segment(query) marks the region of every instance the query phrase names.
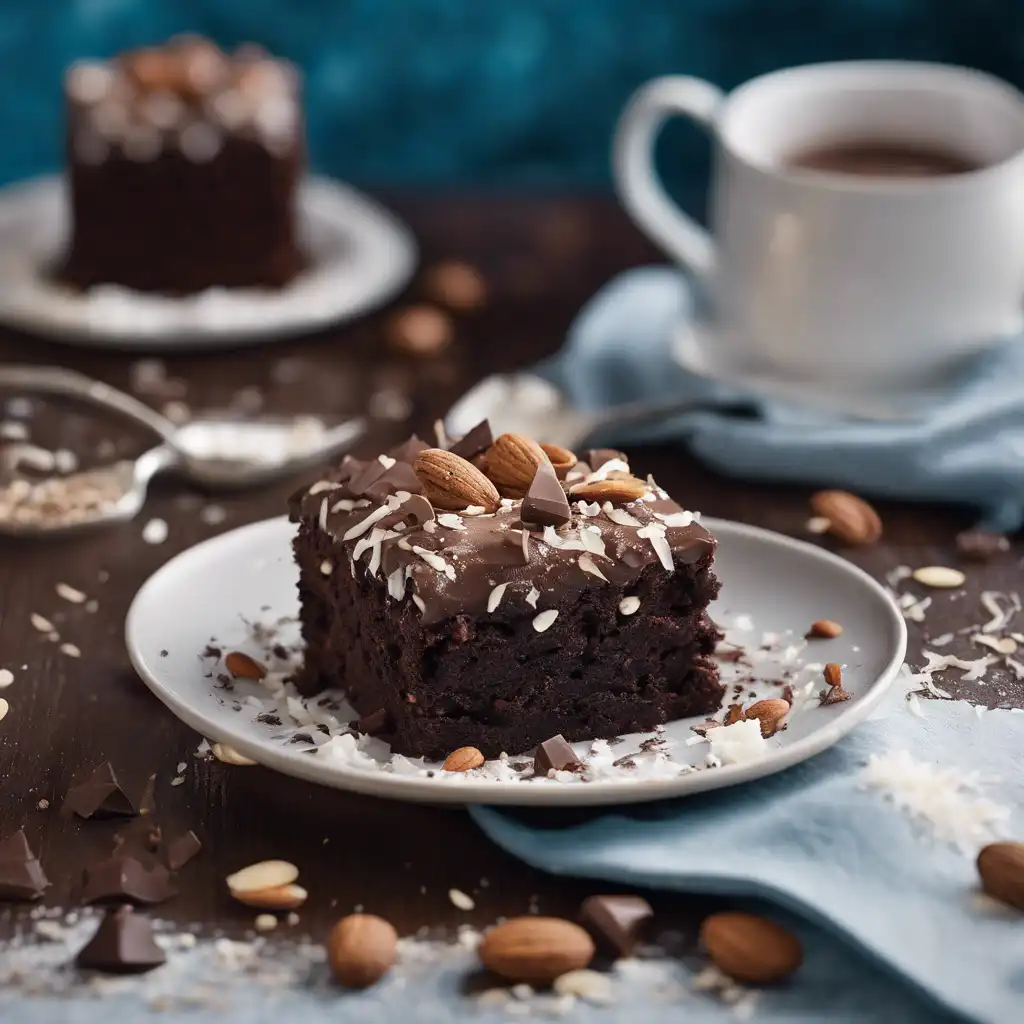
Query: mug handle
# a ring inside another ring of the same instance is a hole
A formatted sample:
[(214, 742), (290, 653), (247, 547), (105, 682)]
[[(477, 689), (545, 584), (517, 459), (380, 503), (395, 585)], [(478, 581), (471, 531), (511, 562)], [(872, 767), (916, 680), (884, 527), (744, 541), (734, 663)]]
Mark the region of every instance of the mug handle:
[(725, 97), (724, 93), (711, 83), (691, 76), (666, 76), (648, 82), (632, 96), (618, 122), (613, 147), (613, 171), (619, 196), (626, 210), (641, 229), (664, 250), (701, 280), (706, 281), (713, 272), (716, 259), (713, 238), (696, 221), (681, 211), (668, 197), (657, 178), (654, 167), (654, 145), (661, 126), (672, 115), (683, 115), (712, 130), (714, 117)]

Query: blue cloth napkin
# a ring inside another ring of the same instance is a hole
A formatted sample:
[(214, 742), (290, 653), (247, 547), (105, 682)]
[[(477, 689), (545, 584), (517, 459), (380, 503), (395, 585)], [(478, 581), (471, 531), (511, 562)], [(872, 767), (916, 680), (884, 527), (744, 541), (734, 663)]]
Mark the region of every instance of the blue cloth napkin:
[[(912, 758), (900, 775), (908, 801), (924, 806), (944, 792), (951, 807), (934, 818), (965, 831), (968, 813), (985, 819), (984, 798), (1011, 813), (1003, 824), (993, 808), (994, 831), (1020, 835), (1024, 788), (1018, 757), (1024, 746), (1024, 714), (994, 710), (979, 716), (967, 703), (925, 701), (922, 719), (911, 712), (901, 692), (892, 696), (881, 712), (831, 750), (784, 773), (725, 791), (596, 814), (589, 822), (558, 828), (531, 824), (531, 817), (479, 807), (470, 812), (492, 840), (527, 863), (551, 873), (587, 877), (635, 886), (768, 899), (803, 922), (796, 926), (811, 954), (798, 980), (780, 990), (765, 991), (756, 1018), (787, 1022), (834, 1019), (911, 1024), (959, 1019), (1006, 1024), (1024, 1019), (1024, 918), (979, 894), (974, 856), (986, 837), (966, 835), (963, 849), (943, 840), (925, 820), (896, 805), (890, 789), (868, 787), (864, 770), (872, 755), (896, 759), (903, 750)], [(908, 786), (922, 766), (950, 773), (938, 787)], [(687, 1021), (721, 1020), (729, 1015), (709, 1004)], [(957, 780), (969, 783), (973, 775), (983, 779), (979, 792), (956, 793)], [(871, 972), (862, 955), (888, 968), (892, 976)]]
[[(683, 440), (705, 463), (733, 476), (844, 487), (862, 493), (898, 499), (962, 503), (976, 507), (987, 525), (1008, 531), (1024, 525), (1024, 345), (1014, 341), (989, 350), (971, 362), (948, 391), (918, 410), (914, 419), (879, 421), (845, 419), (777, 399), (757, 398), (763, 416), (752, 420), (705, 412), (678, 416), (652, 426), (593, 439), (601, 443)], [(599, 411), (619, 403), (690, 396), (713, 401), (734, 399), (745, 392), (684, 370), (672, 357), (671, 341), (680, 324), (693, 312), (693, 297), (686, 278), (675, 269), (660, 267), (629, 271), (608, 285), (586, 306), (571, 329), (565, 349), (542, 369), (586, 411)]]

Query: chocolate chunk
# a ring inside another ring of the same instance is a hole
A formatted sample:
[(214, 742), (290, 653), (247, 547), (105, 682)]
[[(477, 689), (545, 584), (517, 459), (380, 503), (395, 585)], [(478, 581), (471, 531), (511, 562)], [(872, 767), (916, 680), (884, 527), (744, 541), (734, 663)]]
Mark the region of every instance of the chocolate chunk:
[(988, 561), (1008, 552), (1011, 546), (1009, 538), (1003, 534), (979, 529), (965, 531), (958, 534), (956, 538), (956, 547), (959, 554), (966, 559), (973, 561), (982, 562)]
[(147, 904), (160, 903), (177, 895), (177, 891), (170, 883), (169, 871), (158, 864), (148, 871), (141, 862), (130, 855), (116, 856), (87, 869), (85, 873), (85, 883), (82, 894), (83, 902), (90, 903), (113, 900)]
[(66, 796), (62, 809), (69, 813), (74, 813), (83, 818), (107, 819), (121, 817), (135, 817), (138, 812), (121, 786), (110, 763), (107, 762), (91, 770), (82, 780), (73, 783)]
[(372, 735), (381, 732), (384, 728), (388, 721), (388, 714), (385, 708), (381, 708), (371, 713), (363, 716), (358, 719), (356, 723), (356, 730), (361, 733)]
[(0, 843), (0, 899), (23, 900), (36, 900), (50, 884), (40, 863), (31, 849), (23, 830), (20, 830)]
[(581, 766), (579, 761), (572, 747), (560, 733), (538, 745), (534, 753), (534, 770), (537, 775), (546, 776), (550, 770), (575, 770)]
[(595, 895), (584, 900), (581, 909), (581, 916), (586, 925), (621, 957), (631, 957), (641, 936), (642, 931), (653, 917), (652, 907), (642, 897), (628, 895)]
[(168, 843), (166, 855), (169, 868), (173, 871), (177, 871), (197, 855), (202, 850), (202, 844), (193, 831), (189, 830)]
[(389, 468), (377, 479), (362, 491), (362, 495), (374, 501), (382, 502), (386, 500), (388, 496), (402, 490), (417, 494), (423, 492), (423, 486), (409, 463), (396, 461), (394, 465)]
[(333, 477), (337, 482), (342, 483), (351, 480), (354, 475), (362, 468), (362, 463), (350, 455), (345, 455), (340, 465), (333, 475)]
[(425, 450), (430, 446), (418, 438), (417, 434), (413, 434), (410, 438), (388, 451), (388, 456), (401, 463), (412, 464), (415, 458), (421, 451)]
[(493, 438), (489, 421), (485, 419), (479, 423), (460, 439), (450, 445), (449, 451), (467, 460), (471, 460), (475, 456), (489, 448), (493, 442)]
[(606, 463), (613, 460), (619, 460), (628, 464), (628, 458), (624, 453), (618, 450), (605, 448), (587, 450), (583, 453), (582, 460), (592, 467), (592, 471), (597, 471)]
[(107, 912), (90, 940), (77, 955), (76, 963), (79, 967), (113, 973), (137, 973), (147, 971), (166, 963), (165, 953), (155, 942), (149, 922), (145, 918), (135, 915), (132, 906), (122, 905)]
[(373, 459), (368, 462), (354, 474), (347, 484), (348, 491), (356, 498), (365, 496), (368, 489), (382, 477), (387, 471), (387, 467), (378, 459)]
[(523, 522), (536, 525), (560, 526), (570, 521), (571, 513), (568, 500), (562, 485), (550, 463), (545, 459), (539, 465), (521, 506), (520, 515)]

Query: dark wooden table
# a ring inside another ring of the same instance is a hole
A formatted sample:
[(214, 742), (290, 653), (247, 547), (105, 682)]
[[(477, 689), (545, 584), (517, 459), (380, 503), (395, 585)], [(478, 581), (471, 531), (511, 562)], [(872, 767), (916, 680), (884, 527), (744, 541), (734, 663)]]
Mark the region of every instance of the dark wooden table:
[[(159, 908), (162, 917), (239, 931), (252, 925), (253, 912), (229, 900), (223, 880), (230, 871), (261, 858), (285, 858), (297, 864), (311, 896), (296, 929), (320, 938), (337, 917), (359, 905), (390, 918), (402, 933), (470, 921), (480, 926), (530, 909), (571, 916), (594, 885), (544, 876), (500, 852), (458, 811), (394, 803), (321, 788), (256, 767), (233, 767), (192, 757), (200, 738), (171, 715), (134, 676), (121, 639), (126, 610), (140, 583), (171, 556), (214, 533), (280, 513), (296, 480), (255, 493), (215, 500), (168, 483), (157, 486), (141, 518), (128, 525), (58, 543), (0, 543), (0, 666), (13, 670), (16, 682), (3, 692), (11, 711), (0, 725), (0, 837), (23, 825), (54, 883), (44, 901), (51, 906), (74, 906), (82, 867), (108, 853), (116, 825), (80, 822), (57, 813), (72, 776), (81, 768), (107, 759), (130, 781), (157, 773), (157, 819), (170, 834), (192, 827), (205, 843), (203, 853), (180, 873), (181, 896)], [(310, 338), (234, 351), (164, 357), (169, 378), (186, 382), (184, 392), (149, 396), (157, 406), (170, 396), (194, 409), (238, 405), (275, 412), (338, 415), (364, 410), (372, 395), (393, 391), (409, 397), (411, 421), (379, 420), (362, 448), (374, 453), (429, 425), (468, 385), (488, 371), (526, 364), (557, 348), (580, 305), (619, 270), (660, 258), (608, 198), (388, 197), (423, 241), (424, 265), (453, 256), (481, 267), (491, 290), (485, 310), (457, 318), (457, 342), (440, 358), (416, 361), (393, 354), (383, 341), (387, 312)], [(807, 515), (807, 491), (726, 480), (703, 469), (678, 449), (632, 452), (634, 465), (649, 470), (688, 507), (802, 536)], [(965, 512), (882, 505), (885, 539), (848, 555), (878, 578), (898, 564), (958, 564), (952, 543), (956, 532), (969, 524)], [(64, 364), (128, 388), (135, 355), (56, 346), (5, 331), (0, 337), (0, 360)], [(49, 447), (66, 446), (92, 462), (102, 438), (115, 438), (121, 451), (141, 450), (142, 441), (87, 413), (59, 414), (38, 404), (28, 422), (34, 439)], [(982, 619), (977, 598), (983, 589), (1013, 590), (1019, 577), (1017, 554), (969, 571), (968, 595), (956, 601), (939, 591), (926, 625), (932, 636)], [(944, 686), (987, 704), (1024, 704), (1020, 686), (998, 669), (972, 695), (951, 679)], [(657, 900), (665, 922), (691, 932), (706, 902), (665, 896)], [(70, 658), (29, 624), (32, 612), (50, 618), (83, 655)], [(170, 536), (162, 546), (144, 543), (141, 526), (152, 516), (167, 520)], [(99, 603), (94, 611), (60, 600), (53, 587), (67, 582)], [(453, 886), (474, 895), (476, 911), (455, 911), (446, 894)], [(209, 526), (199, 512), (211, 500), (227, 510), (224, 523)], [(911, 626), (911, 660), (920, 649), (921, 627)], [(188, 765), (183, 786), (171, 787), (179, 761)], [(0, 935), (12, 925), (0, 914)]]

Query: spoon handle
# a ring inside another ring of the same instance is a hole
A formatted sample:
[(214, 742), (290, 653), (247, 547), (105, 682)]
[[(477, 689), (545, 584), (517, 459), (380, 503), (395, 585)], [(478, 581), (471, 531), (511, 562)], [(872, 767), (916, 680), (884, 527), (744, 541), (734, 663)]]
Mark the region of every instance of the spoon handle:
[(35, 366), (0, 366), (0, 389), (21, 389), (76, 398), (120, 414), (153, 431), (169, 444), (175, 446), (176, 428), (172, 422), (133, 397), (103, 382), (92, 379), (75, 371), (59, 367)]

